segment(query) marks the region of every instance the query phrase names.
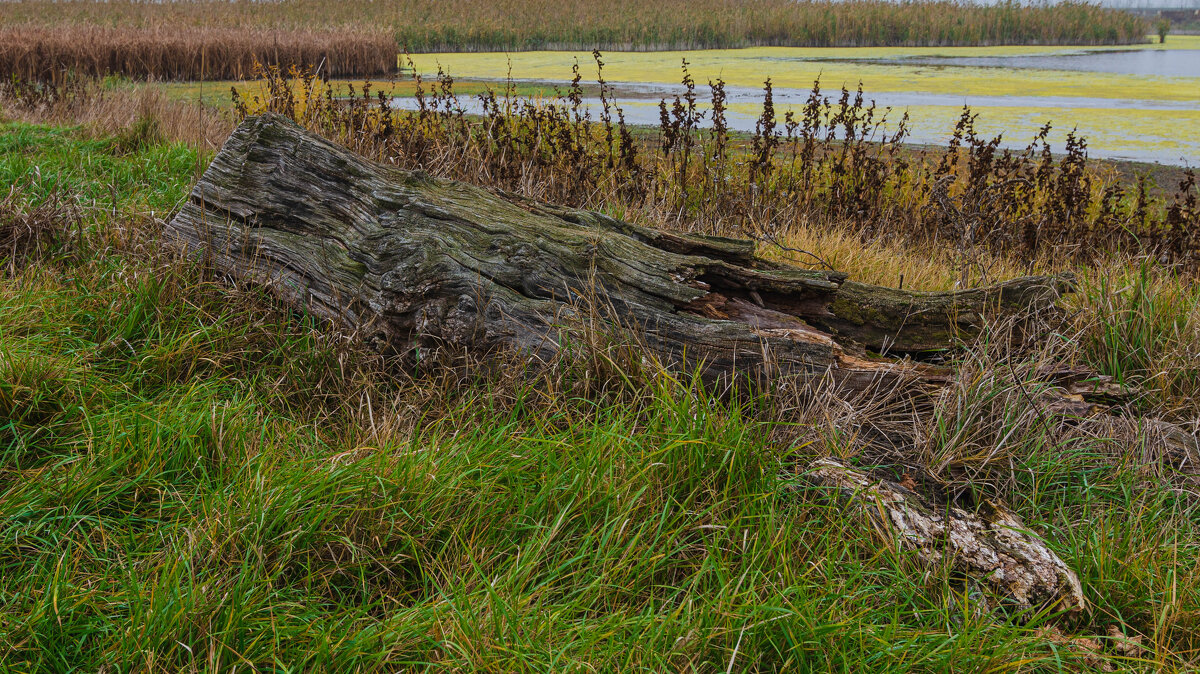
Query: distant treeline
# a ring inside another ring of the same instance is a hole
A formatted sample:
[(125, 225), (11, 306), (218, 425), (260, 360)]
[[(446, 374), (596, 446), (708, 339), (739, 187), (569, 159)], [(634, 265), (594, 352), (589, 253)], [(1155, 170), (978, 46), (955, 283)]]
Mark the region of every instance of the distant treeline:
[(1124, 44), (1144, 41), (1148, 28), (1143, 18), (1081, 2), (1026, 7), (1014, 2), (988, 6), (942, 1), (891, 2), (868, 0), (795, 2), (790, 0), (287, 0), (281, 2), (209, 0), (149, 3), (131, 0), (30, 1), (0, 2), (0, 69), (28, 77), (67, 68), (94, 74), (108, 73), (176, 79), (244, 77), (253, 62), (323, 64), (321, 73), (333, 76), (376, 75), (395, 67), (397, 50), (434, 51), (565, 49), (650, 50), (766, 46), (957, 46), (1013, 44)]

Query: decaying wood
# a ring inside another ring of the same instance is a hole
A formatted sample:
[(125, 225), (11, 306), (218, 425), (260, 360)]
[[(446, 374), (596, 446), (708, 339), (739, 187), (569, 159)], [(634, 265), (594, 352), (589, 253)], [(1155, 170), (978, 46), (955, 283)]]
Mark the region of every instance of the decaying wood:
[(1177, 470), (1194, 475), (1200, 474), (1200, 443), (1196, 436), (1178, 425), (1159, 419), (1144, 419), (1144, 423), (1148, 442), (1155, 444), (1161, 448), (1161, 460)]
[(1037, 369), (1037, 378), (1061, 388), (1066, 396), (1076, 397), (1080, 400), (1100, 405), (1121, 404), (1130, 402), (1137, 394), (1135, 390), (1117, 383), (1113, 376), (1103, 375), (1089, 368), (1052, 363)]
[(403, 353), (447, 346), (481, 353), (510, 348), (541, 358), (552, 358), (560, 348), (563, 329), (595, 303), (605, 306), (608, 318), (634, 329), (662, 362), (702, 367), (706, 377), (770, 371), (833, 372), (846, 381), (869, 381), (881, 375), (936, 375), (920, 364), (870, 354), (913, 354), (945, 348), (976, 335), (990, 312), (1033, 312), (1053, 304), (1063, 289), (1061, 280), (1034, 276), (965, 292), (912, 292), (854, 283), (844, 273), (804, 270), (756, 258), (754, 242), (650, 230), (597, 213), (553, 206), (371, 162), (306, 131), (280, 116), (268, 115), (247, 119), (229, 138), (166, 231), (187, 249), (202, 252), (221, 271), (272, 286), (286, 299), (315, 314), (351, 326), (386, 351)]
[[(1035, 401), (1040, 412), (1066, 423), (1088, 429), (1097, 436), (1132, 443), (1139, 442), (1144, 445), (1144, 459), (1146, 463), (1170, 468), (1194, 478), (1200, 476), (1200, 441), (1192, 430), (1166, 420), (1139, 416), (1137, 412), (1137, 399), (1146, 394), (1135, 387), (1118, 384), (1113, 378), (1079, 366), (1067, 366), (1055, 363), (1040, 367), (1035, 376), (1053, 385), (1039, 393)], [(1195, 421), (1188, 425), (1195, 429)]]
[(807, 474), (814, 484), (834, 490), (836, 498), (886, 542), (898, 541), (926, 564), (936, 567), (948, 562), (953, 570), (988, 591), (984, 594), (999, 598), (1001, 603), (1018, 611), (1050, 610), (1074, 617), (1087, 609), (1078, 577), (1017, 515), (998, 503), (988, 502), (974, 513), (952, 506), (935, 505), (919, 494), (898, 483), (874, 479), (833, 459), (825, 458), (812, 463)]

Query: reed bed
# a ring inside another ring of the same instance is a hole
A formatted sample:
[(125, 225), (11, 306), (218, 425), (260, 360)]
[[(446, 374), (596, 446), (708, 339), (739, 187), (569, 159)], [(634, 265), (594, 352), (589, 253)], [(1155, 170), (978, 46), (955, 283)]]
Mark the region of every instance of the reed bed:
[(46, 79), (63, 71), (92, 76), (120, 75), (132, 77), (174, 80), (241, 79), (251, 75), (255, 63), (284, 64), (304, 64), (334, 76), (367, 76), (390, 72), (396, 64), (396, 43), (388, 33), (377, 30), (351, 29), (282, 30), (265, 28), (179, 27), (164, 24), (153, 27), (123, 28), (76, 24), (52, 26), (22, 25), (0, 28), (0, 72), (28, 79)]
[(429, 20), (397, 24), (398, 39), (412, 51), (443, 51), (559, 49), (657, 50), (762, 46), (834, 47), (897, 46), (965, 46), (1019, 44), (1117, 44), (1143, 41), (1147, 30), (1142, 20), (1079, 2), (1027, 7), (1012, 2), (987, 7), (952, 1), (889, 2), (878, 0), (853, 0), (849, 2), (793, 2), (789, 0), (753, 0), (749, 2), (668, 0), (660, 3), (640, 3), (632, 0), (604, 3), (587, 0), (547, 1), (503, 0), (497, 3), (462, 2), (465, 21), (452, 14), (431, 13)]
[(7, 3), (0, 24), (7, 49), (36, 63), (16, 72), (28, 73), (74, 64), (85, 73), (105, 68), (123, 74), (194, 78), (200, 71), (202, 46), (212, 51), (209, 77), (233, 77), (247, 73), (254, 56), (264, 63), (317, 63), (325, 57), (334, 76), (374, 74), (394, 63), (395, 51), (474, 51), (564, 49), (654, 50), (770, 46), (937, 46), (1027, 44), (1124, 44), (1144, 41), (1150, 27), (1143, 18), (1072, 0), (1058, 4), (1025, 6), (1012, 1), (986, 7), (953, 0), (921, 0), (899, 4), (878, 0), (795, 2), (791, 0), (663, 0), (659, 2), (579, 0), (385, 0), (254, 2), (244, 0), (147, 3), (130, 0), (57, 2), (36, 0)]

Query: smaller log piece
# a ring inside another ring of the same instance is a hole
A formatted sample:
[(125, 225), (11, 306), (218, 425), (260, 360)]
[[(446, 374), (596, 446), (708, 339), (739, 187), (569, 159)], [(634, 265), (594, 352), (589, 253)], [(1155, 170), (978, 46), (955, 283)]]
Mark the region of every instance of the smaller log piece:
[(1014, 513), (998, 503), (988, 502), (975, 514), (955, 507), (935, 505), (919, 494), (899, 484), (885, 480), (876, 480), (831, 458), (823, 458), (812, 463), (806, 475), (813, 484), (833, 490), (838, 501), (848, 506), (851, 513), (889, 544), (898, 538), (904, 547), (915, 551), (922, 562), (931, 566), (941, 566), (948, 558), (953, 569), (1001, 600), (1001, 606), (1023, 612), (1051, 609), (1070, 619), (1081, 615), (1087, 607), (1077, 575)]
[(1167, 464), (1180, 471), (1194, 476), (1200, 474), (1200, 442), (1197, 437), (1180, 426), (1160, 419), (1146, 419), (1144, 422), (1148, 440), (1161, 448), (1162, 458)]

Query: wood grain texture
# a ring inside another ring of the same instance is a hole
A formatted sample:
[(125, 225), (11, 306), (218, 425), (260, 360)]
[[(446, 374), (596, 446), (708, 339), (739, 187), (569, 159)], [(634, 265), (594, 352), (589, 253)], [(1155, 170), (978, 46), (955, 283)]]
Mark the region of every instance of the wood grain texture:
[(166, 230), (169, 237), (225, 273), (268, 285), (293, 305), (353, 328), (383, 351), (399, 353), (448, 347), (486, 354), (498, 349), (513, 349), (541, 359), (553, 358), (573, 325), (601, 306), (606, 319), (636, 331), (647, 347), (668, 364), (701, 368), (706, 377), (786, 371), (833, 372), (844, 380), (863, 384), (882, 376), (926, 375), (930, 370), (917, 362), (869, 355), (914, 353), (944, 348), (976, 335), (989, 311), (1022, 312), (1051, 305), (1064, 287), (1056, 278), (1032, 277), (967, 292), (924, 293), (882, 288), (848, 281), (845, 273), (804, 270), (756, 258), (754, 242), (651, 230), (593, 212), (550, 205), (372, 162), (303, 129), (283, 117), (269, 114), (245, 120), (227, 141)]
[(983, 590), (977, 601), (984, 607), (1012, 609), (1029, 617), (1032, 611), (1047, 610), (1072, 618), (1082, 615), (1088, 608), (1078, 576), (1037, 533), (1028, 528), (1019, 516), (1000, 503), (987, 501), (973, 513), (951, 505), (936, 503), (898, 483), (873, 478), (832, 458), (824, 458), (811, 463), (806, 477), (815, 485), (827, 489), (835, 501), (877, 536), (881, 543), (890, 547), (897, 543), (905, 549), (913, 551), (921, 562), (932, 568), (947, 566), (967, 580), (974, 590)]

